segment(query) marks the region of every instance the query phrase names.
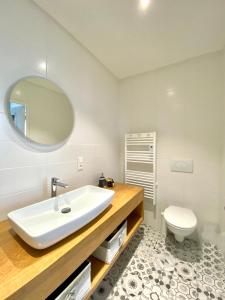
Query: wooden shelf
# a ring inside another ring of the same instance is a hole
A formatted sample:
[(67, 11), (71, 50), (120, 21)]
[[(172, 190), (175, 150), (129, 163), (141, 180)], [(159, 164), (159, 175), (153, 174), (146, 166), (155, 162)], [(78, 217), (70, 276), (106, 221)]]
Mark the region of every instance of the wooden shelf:
[(139, 214), (139, 213), (138, 209), (136, 209), (128, 216), (127, 221), (127, 235), (126, 239), (124, 243), (110, 264), (103, 262), (92, 256), (88, 259), (91, 261), (91, 272), (92, 284), (91, 289), (87, 295), (87, 296), (83, 299), (88, 300), (95, 291), (96, 290), (98, 286), (117, 260), (121, 254), (125, 249), (127, 246), (129, 242), (136, 232), (143, 221), (143, 216)]
[(143, 220), (143, 207), (144, 193), (143, 188), (136, 186), (117, 183), (113, 189), (115, 193), (112, 203), (105, 211), (92, 221), (78, 231), (56, 244), (46, 249), (42, 250), (33, 249), (17, 236), (11, 227), (8, 221), (0, 222), (0, 263), (1, 267), (0, 276), (0, 299), (15, 300), (36, 300), (45, 299), (69, 277), (102, 243), (118, 226), (123, 220), (128, 219), (128, 235), (125, 243), (111, 265), (107, 265), (93, 258), (93, 278), (92, 287), (89, 296), (94, 292), (98, 285), (117, 259)]

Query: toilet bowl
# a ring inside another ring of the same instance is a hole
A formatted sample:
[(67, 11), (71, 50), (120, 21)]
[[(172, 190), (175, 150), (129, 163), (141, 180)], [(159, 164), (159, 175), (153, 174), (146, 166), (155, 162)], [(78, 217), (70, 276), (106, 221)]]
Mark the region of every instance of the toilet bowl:
[(184, 238), (190, 235), (195, 231), (197, 224), (197, 219), (193, 211), (189, 209), (176, 206), (168, 206), (170, 207), (166, 208), (163, 214), (167, 227), (175, 236), (175, 239), (179, 242), (183, 242)]

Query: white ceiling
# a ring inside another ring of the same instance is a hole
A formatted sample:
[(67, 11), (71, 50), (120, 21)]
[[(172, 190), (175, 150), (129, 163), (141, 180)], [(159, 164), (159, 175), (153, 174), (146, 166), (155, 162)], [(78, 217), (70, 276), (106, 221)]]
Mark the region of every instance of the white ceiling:
[(225, 45), (225, 0), (150, 0), (151, 3), (146, 11), (140, 11), (139, 6), (140, 0), (33, 0), (41, 7), (68, 31), (109, 69), (113, 74), (119, 78), (124, 78), (133, 75), (151, 70), (193, 57), (222, 49)]

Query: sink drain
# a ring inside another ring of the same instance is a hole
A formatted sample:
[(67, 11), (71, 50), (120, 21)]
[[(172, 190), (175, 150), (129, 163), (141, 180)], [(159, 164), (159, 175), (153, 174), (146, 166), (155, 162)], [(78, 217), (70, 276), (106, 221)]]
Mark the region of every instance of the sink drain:
[(61, 213), (67, 213), (71, 212), (71, 208), (69, 207), (65, 207), (67, 208), (63, 208), (61, 211)]

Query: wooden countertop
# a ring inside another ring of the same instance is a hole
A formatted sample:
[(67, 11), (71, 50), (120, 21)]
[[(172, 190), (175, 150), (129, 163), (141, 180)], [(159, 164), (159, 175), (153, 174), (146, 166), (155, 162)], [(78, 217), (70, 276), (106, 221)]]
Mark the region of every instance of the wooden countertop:
[[(108, 228), (115, 229), (117, 226), (115, 219), (119, 220), (127, 217), (130, 212), (143, 200), (143, 189), (137, 186), (126, 185), (122, 184), (116, 184), (115, 189), (115, 194), (112, 205), (108, 209), (87, 225), (78, 231), (51, 247), (43, 250), (37, 250), (32, 248), (17, 236), (11, 228), (8, 221), (0, 222), (0, 299), (29, 299), (28, 295), (30, 295), (30, 299), (42, 299), (37, 296), (42, 288), (41, 295), (48, 295), (51, 290), (49, 279), (53, 286), (62, 282), (62, 278), (67, 278), (79, 265), (83, 261), (90, 256), (96, 244), (95, 237), (98, 236), (99, 243), (103, 241), (110, 232)], [(48, 285), (44, 286), (40, 284), (48, 277)]]

